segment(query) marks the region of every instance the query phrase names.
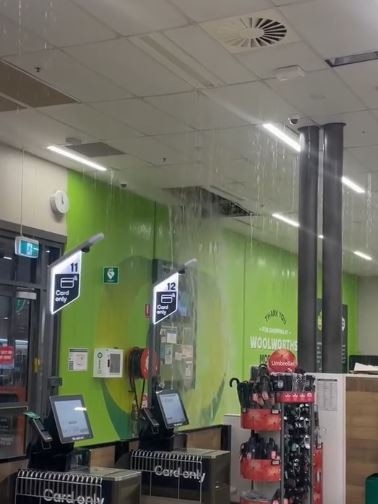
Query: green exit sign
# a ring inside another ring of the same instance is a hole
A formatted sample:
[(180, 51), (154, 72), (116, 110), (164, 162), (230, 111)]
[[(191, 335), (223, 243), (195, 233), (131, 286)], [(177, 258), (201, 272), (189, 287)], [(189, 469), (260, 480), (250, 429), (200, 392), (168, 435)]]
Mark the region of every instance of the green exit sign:
[(118, 284), (119, 282), (119, 268), (114, 266), (109, 266), (111, 267), (104, 267), (103, 270), (103, 283), (106, 284)]
[(18, 236), (15, 240), (15, 253), (16, 255), (29, 258), (34, 259), (38, 258), (39, 254), (39, 244), (38, 240), (27, 238), (23, 236)]

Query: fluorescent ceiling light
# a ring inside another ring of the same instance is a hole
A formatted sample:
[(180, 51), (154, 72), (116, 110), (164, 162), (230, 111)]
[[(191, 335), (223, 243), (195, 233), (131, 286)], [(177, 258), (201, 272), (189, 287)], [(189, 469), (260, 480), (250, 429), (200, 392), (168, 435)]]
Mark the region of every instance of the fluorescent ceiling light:
[(353, 64), (370, 61), (377, 60), (378, 58), (378, 51), (367, 52), (358, 54), (348, 55), (340, 57), (336, 57), (325, 60), (328, 65), (333, 68), (335, 67)]
[(299, 228), (299, 224), (298, 222), (283, 215), (279, 213), (273, 213), (272, 216), (276, 219), (280, 220), (285, 223), (297, 228)]
[(300, 145), (298, 141), (281, 129), (274, 125), (270, 123), (267, 123), (263, 124), (264, 129), (265, 129), (282, 141), (287, 145), (294, 149), (296, 152), (300, 152)]
[(373, 259), (372, 257), (360, 251), (354, 251), (353, 253), (357, 256), (368, 261), (372, 261)]
[(87, 166), (95, 169), (99, 171), (107, 171), (107, 168), (82, 156), (79, 155), (71, 152), (63, 148), (53, 145), (51, 145), (46, 148), (49, 150), (56, 153), (73, 160), (79, 163), (83, 164)]
[(365, 189), (357, 184), (346, 176), (342, 176), (342, 183), (346, 186), (354, 191), (359, 194), (361, 194), (365, 193)]
[(3, 259), (6, 260), (10, 260), (11, 262), (12, 258), (13, 257), (8, 256), (4, 256)]

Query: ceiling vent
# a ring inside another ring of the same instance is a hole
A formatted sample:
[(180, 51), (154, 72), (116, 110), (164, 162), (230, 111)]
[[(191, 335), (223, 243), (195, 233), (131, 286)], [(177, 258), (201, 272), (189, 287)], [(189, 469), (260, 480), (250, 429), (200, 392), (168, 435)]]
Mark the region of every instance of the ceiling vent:
[(66, 145), (66, 148), (74, 151), (79, 154), (92, 158), (112, 156), (120, 155), (124, 155), (125, 153), (105, 143), (101, 142), (95, 142), (93, 143)]
[(41, 107), (59, 105), (77, 102), (74, 99), (60, 92), (39, 80), (22, 70), (4, 61), (0, 61), (0, 93), (4, 95), (9, 99), (22, 103), (34, 108)]
[(199, 217), (246, 217), (252, 215), (252, 212), (243, 208), (236, 202), (221, 196), (202, 187), (194, 186), (195, 187), (174, 188), (166, 189), (177, 198), (181, 206), (186, 208), (190, 208), (193, 214)]
[(253, 14), (206, 22), (201, 24), (204, 29), (227, 49), (230, 53), (238, 53), (273, 46), (280, 44), (293, 42), (299, 40), (296, 35), (279, 14), (274, 9), (263, 11)]

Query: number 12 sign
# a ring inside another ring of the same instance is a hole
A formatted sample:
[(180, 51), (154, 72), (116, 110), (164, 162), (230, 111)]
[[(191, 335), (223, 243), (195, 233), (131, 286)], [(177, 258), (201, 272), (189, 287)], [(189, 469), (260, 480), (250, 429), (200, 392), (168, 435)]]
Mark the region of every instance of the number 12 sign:
[(82, 256), (82, 251), (78, 251), (65, 259), (65, 260), (52, 267), (50, 273), (50, 310), (51, 314), (56, 313), (80, 297), (81, 270)]
[(152, 320), (154, 325), (155, 325), (172, 315), (177, 311), (178, 305), (178, 297), (179, 293), (178, 289), (179, 283), (179, 273), (174, 273), (173, 275), (153, 287), (153, 307)]

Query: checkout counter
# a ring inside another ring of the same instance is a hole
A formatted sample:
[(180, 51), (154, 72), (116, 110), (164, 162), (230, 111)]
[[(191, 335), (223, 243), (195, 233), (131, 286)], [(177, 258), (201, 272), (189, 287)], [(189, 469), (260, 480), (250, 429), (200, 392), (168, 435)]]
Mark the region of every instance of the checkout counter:
[(196, 502), (206, 504), (230, 504), (230, 452), (218, 450), (187, 449), (183, 447), (183, 436), (175, 433), (175, 429), (189, 424), (187, 415), (179, 393), (174, 390), (160, 390), (153, 393), (152, 408), (143, 408), (141, 416), (141, 424), (139, 449), (132, 451), (119, 461), (120, 465), (142, 473), (142, 504), (165, 504), (176, 502), (192, 504)]
[(13, 504), (40, 504), (46, 502), (68, 504), (167, 504), (171, 502), (185, 504), (230, 504), (230, 452), (217, 450), (185, 449), (184, 437), (174, 430), (189, 423), (180, 395), (174, 390), (164, 390), (154, 393), (151, 408), (145, 408), (141, 410), (139, 448), (123, 454), (113, 468), (92, 467), (90, 463), (90, 449), (74, 449), (74, 442), (91, 439), (93, 435), (82, 396), (54, 396), (50, 398), (51, 411), (45, 422), (32, 413), (28, 413), (29, 422), (34, 432), (34, 439), (29, 448), (29, 468), (18, 472), (15, 479)]
[(32, 413), (28, 413), (29, 420), (34, 432), (34, 439), (30, 446), (29, 453), (30, 461), (28, 469), (20, 470), (16, 475), (14, 487), (14, 504), (39, 504), (43, 502), (59, 502), (63, 504), (140, 504), (141, 476), (140, 472), (114, 468), (90, 467), (90, 451), (85, 449), (74, 449), (74, 442), (92, 438), (93, 436), (86, 409), (81, 396), (56, 396), (50, 398), (51, 412), (47, 420), (43, 424), (39, 417)]

